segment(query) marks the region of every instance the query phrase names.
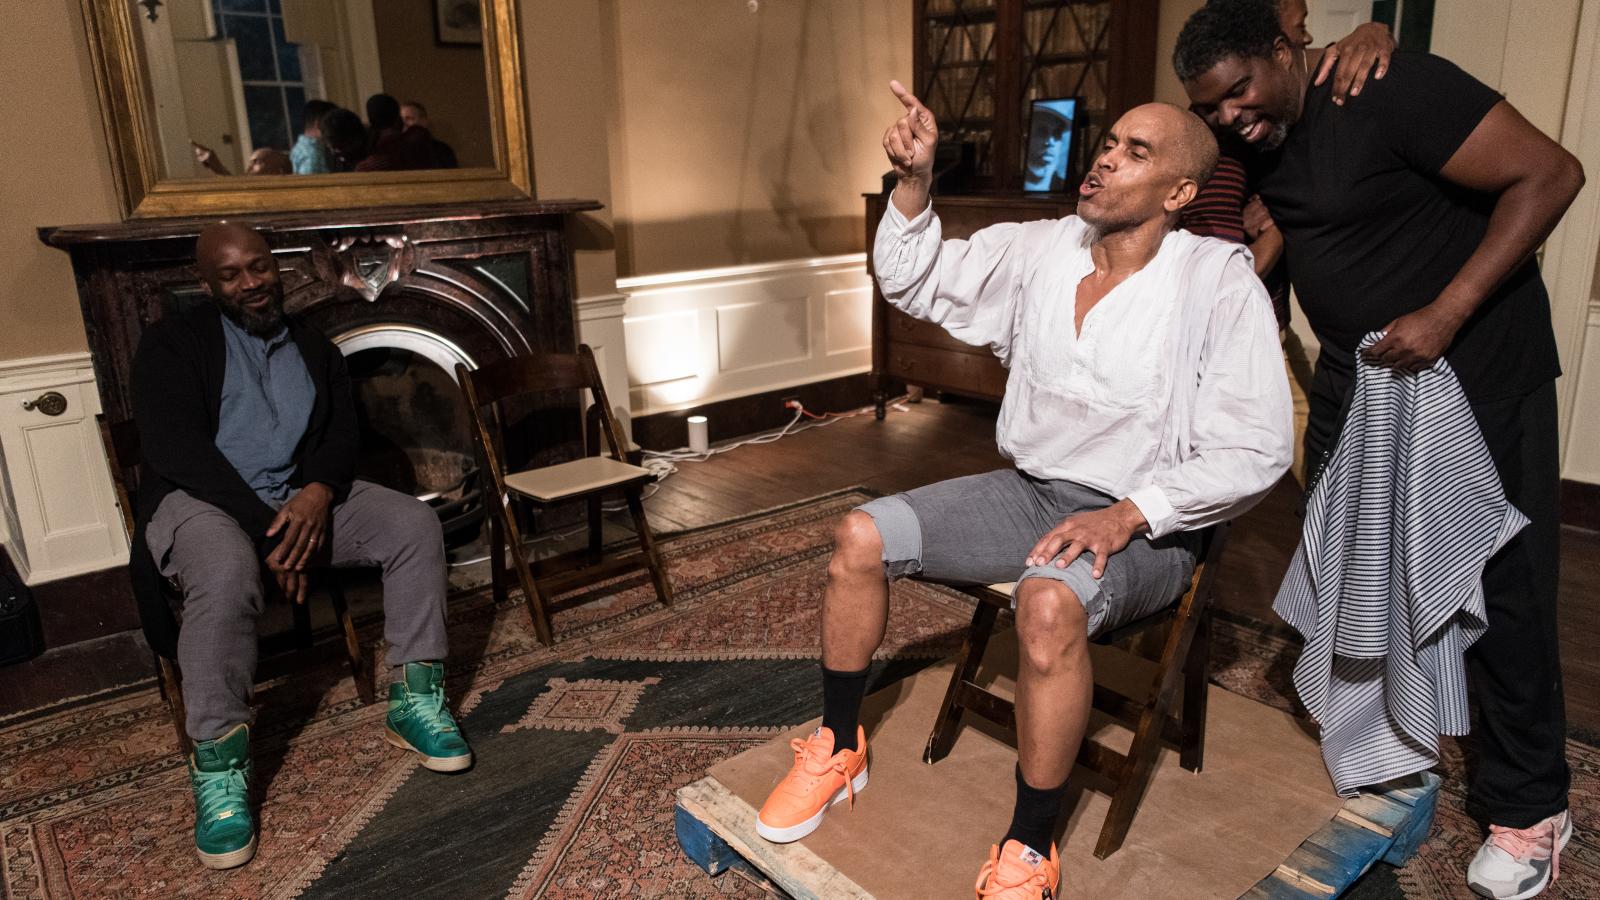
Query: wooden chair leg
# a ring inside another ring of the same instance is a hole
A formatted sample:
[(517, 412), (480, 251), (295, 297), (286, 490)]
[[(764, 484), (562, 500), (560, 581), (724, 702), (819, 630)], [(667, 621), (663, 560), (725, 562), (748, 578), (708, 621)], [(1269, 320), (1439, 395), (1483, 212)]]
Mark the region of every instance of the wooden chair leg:
[(165, 698), (181, 751), (186, 757), (192, 753), (193, 746), (186, 729), (186, 709), (182, 695), (181, 678), (176, 663), (156, 653), (156, 658), (161, 694)]
[(347, 656), (358, 695), (364, 705), (370, 705), (375, 701), (376, 689), (372, 659), (363, 652), (342, 586), (337, 580), (337, 575), (332, 575), (327, 586), (335, 617), (341, 628)]
[(589, 563), (592, 564), (601, 560), (603, 544), (603, 514), (602, 497), (599, 493), (588, 498), (587, 504), (588, 526), (588, 543)]
[(553, 636), (546, 603), (531, 570), (522, 543), (520, 530), (511, 508), (499, 503), (496, 513), (499, 517), (511, 559), (512, 565), (524, 594), (524, 600), (538, 640), (547, 647), (553, 643)]
[(1185, 664), (1184, 679), (1184, 696), (1182, 701), (1180, 763), (1187, 770), (1198, 773), (1202, 771), (1208, 695), (1209, 658), (1212, 624), (1210, 608), (1201, 613)]
[(1115, 779), (1116, 787), (1094, 851), (1096, 858), (1105, 859), (1121, 847), (1152, 774), (1161, 745), (1164, 728), (1180, 686), (1177, 682), (1182, 662), (1187, 660), (1201, 618), (1198, 599), (1192, 593), (1183, 599), (1167, 633), (1166, 644), (1121, 770)]
[(295, 603), (293, 598), (288, 598), (292, 611), (296, 651), (302, 654), (309, 652), (313, 645), (313, 636), (310, 612), (310, 606), (306, 603)]
[(923, 758), (926, 763), (933, 764), (947, 756), (959, 731), (964, 708), (959, 701), (962, 685), (974, 679), (993, 631), (998, 613), (997, 607), (979, 599), (972, 622), (961, 650), (939, 713), (925, 748)]
[(658, 599), (665, 605), (670, 605), (672, 601), (672, 589), (666, 569), (649, 526), (642, 503), (642, 490), (635, 487), (625, 490), (627, 502), (638, 538), (643, 549)]
[(487, 504), (488, 537), (490, 569), (493, 601), (498, 605), (507, 599), (505, 546), (506, 538), (501, 524), (501, 515), (497, 509), (503, 509), (503, 505), (491, 499)]

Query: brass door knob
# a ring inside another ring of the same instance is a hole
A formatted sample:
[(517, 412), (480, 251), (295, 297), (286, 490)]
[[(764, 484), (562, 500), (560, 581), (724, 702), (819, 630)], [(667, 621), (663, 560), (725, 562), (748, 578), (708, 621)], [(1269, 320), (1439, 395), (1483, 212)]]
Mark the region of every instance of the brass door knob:
[(67, 399), (60, 393), (56, 391), (50, 391), (43, 394), (33, 401), (24, 401), (21, 406), (26, 410), (36, 410), (48, 416), (59, 416), (67, 409)]

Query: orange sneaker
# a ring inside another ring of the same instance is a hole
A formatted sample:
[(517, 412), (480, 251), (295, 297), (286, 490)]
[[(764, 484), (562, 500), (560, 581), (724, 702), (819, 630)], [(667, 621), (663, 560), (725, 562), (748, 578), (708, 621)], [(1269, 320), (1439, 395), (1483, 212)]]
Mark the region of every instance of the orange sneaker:
[(867, 748), (863, 730), (858, 725), (856, 749), (833, 752), (834, 736), (830, 729), (821, 726), (807, 738), (790, 740), (796, 762), (772, 792), (757, 815), (757, 833), (771, 842), (786, 843), (801, 839), (815, 830), (829, 807), (848, 798), (853, 806), (854, 795), (865, 787), (868, 781)]
[(989, 860), (980, 871), (975, 887), (977, 900), (1051, 900), (1057, 896), (1060, 868), (1056, 848), (1052, 845), (1050, 858), (1047, 860), (1031, 848), (1014, 839), (1006, 841), (1003, 848), (992, 846)]

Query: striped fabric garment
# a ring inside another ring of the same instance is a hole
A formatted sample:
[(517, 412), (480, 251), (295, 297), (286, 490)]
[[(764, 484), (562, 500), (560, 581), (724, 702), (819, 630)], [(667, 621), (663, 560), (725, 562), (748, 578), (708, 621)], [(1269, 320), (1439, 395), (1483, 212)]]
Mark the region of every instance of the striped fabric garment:
[[(1359, 363), (1354, 395), (1336, 447), (1309, 499), (1301, 539), (1273, 609), (1304, 636), (1306, 645), (1292, 677), (1301, 700), (1320, 726), (1324, 760), (1338, 792), (1347, 798), (1363, 787), (1428, 769), (1438, 761), (1438, 735), (1465, 735), (1469, 726), (1464, 652), (1487, 628), (1481, 578), (1485, 563), (1529, 522), (1508, 501), (1468, 402), (1448, 364), (1442, 358), (1416, 376)], [(1362, 341), (1363, 350), (1382, 336), (1374, 332)]]

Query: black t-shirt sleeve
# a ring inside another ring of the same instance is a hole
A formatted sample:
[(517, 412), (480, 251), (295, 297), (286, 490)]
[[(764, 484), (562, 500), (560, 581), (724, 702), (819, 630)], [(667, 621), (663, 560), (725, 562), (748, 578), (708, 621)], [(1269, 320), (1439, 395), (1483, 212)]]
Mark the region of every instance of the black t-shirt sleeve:
[(1383, 79), (1369, 79), (1361, 95), (1348, 101), (1351, 107), (1360, 108), (1376, 118), (1379, 129), (1397, 155), (1413, 167), (1432, 175), (1438, 173), (1492, 108), (1504, 98), (1448, 60), (1430, 54), (1397, 52), (1392, 59), (1390, 69)]

